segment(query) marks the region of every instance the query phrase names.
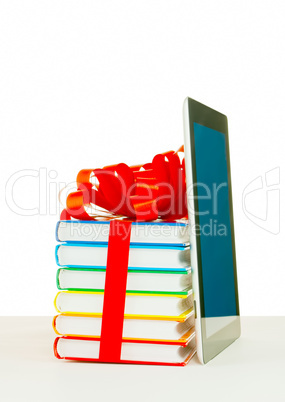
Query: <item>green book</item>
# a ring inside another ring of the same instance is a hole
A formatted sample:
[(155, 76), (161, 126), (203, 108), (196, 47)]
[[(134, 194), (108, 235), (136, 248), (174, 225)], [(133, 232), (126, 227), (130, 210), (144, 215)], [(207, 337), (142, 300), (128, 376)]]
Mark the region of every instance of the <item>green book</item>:
[[(187, 267), (182, 270), (150, 270), (128, 269), (127, 286), (127, 293), (152, 293), (167, 294), (171, 293), (175, 294), (184, 295), (188, 294), (192, 286), (191, 281), (191, 268)], [(106, 273), (106, 269), (102, 268), (79, 268), (68, 267), (57, 269), (57, 286), (59, 290), (80, 291), (99, 291), (104, 289)]]

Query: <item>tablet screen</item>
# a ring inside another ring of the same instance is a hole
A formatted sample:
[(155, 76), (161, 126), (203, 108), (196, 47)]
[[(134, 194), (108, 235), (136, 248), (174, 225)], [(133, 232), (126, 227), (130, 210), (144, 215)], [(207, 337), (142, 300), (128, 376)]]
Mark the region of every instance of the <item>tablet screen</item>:
[[(236, 316), (237, 312), (236, 303), (232, 238), (231, 231), (230, 208), (227, 161), (225, 134), (194, 122), (194, 132), (197, 188), (198, 209), (199, 223), (195, 229), (196, 235), (200, 237), (200, 247), (204, 296), (204, 309), (202, 317), (225, 317)], [(219, 330), (219, 326), (224, 327), (224, 320), (207, 320), (206, 331), (208, 336)]]

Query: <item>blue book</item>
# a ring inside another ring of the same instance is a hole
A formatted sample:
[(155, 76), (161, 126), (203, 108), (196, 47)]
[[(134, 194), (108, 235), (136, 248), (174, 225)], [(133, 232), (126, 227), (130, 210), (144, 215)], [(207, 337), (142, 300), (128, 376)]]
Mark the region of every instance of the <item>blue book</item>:
[[(132, 222), (130, 244), (148, 244), (157, 245), (180, 246), (188, 246), (190, 237), (188, 221), (184, 219), (173, 222), (158, 221), (148, 222)], [(108, 241), (110, 226), (110, 221), (58, 221), (56, 228), (56, 239), (61, 242), (100, 244), (106, 244)]]
[[(128, 264), (129, 270), (154, 270), (178, 270), (185, 273), (190, 267), (190, 246), (149, 245), (130, 244), (129, 255), (129, 262)], [(94, 243), (63, 243), (56, 246), (56, 262), (61, 267), (69, 267), (102, 268), (106, 268), (107, 260), (108, 244)]]

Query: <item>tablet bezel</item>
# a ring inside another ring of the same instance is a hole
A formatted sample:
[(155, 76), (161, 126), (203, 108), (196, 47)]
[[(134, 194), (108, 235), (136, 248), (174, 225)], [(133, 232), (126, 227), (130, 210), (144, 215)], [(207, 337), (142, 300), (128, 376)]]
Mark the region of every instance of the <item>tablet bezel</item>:
[(206, 336), (206, 321), (204, 307), (204, 295), (202, 271), (200, 241), (199, 236), (195, 236), (192, 229), (190, 235), (192, 279), (194, 294), (196, 338), (198, 359), (203, 363), (206, 363), (219, 353), (240, 336), (240, 324), (238, 294), (234, 229), (231, 180), (227, 117), (220, 113), (190, 98), (186, 98), (184, 104), (183, 110), (184, 124), (184, 143), (186, 177), (188, 194), (188, 210), (190, 226), (199, 225), (199, 216), (194, 212), (198, 210), (198, 204), (197, 189), (193, 184), (197, 182), (196, 177), (195, 143), (194, 138), (194, 122), (220, 132), (225, 135), (227, 163), (229, 198), (229, 204), (233, 257), (233, 263), (235, 287), (236, 310), (237, 312), (236, 318), (229, 324), (208, 338)]

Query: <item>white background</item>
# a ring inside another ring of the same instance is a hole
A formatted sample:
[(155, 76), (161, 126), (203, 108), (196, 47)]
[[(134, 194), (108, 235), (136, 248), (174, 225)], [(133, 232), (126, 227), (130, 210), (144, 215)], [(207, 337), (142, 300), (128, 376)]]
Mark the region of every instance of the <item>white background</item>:
[[(183, 141), (182, 104), (185, 97), (189, 96), (226, 114), (229, 120), (230, 143), (238, 273), (241, 315), (285, 315), (284, 229), (282, 224), (283, 208), (284, 136), (285, 132), (284, 111), (285, 82), (284, 41), (284, 2), (280, 1), (133, 1), (13, 1), (1, 2), (0, 19), (0, 57), (1, 203), (1, 245), (0, 315), (54, 315), (53, 300), (56, 293), (54, 249), (55, 244), (54, 229), (59, 216), (57, 201), (58, 184), (72, 182), (80, 169), (122, 162), (136, 164), (150, 161), (156, 153), (179, 147)], [(276, 231), (276, 222), (281, 221), (280, 234), (273, 234), (259, 227), (247, 218), (242, 207), (242, 191), (251, 181), (276, 167), (280, 167), (280, 185), (273, 187), (280, 190), (281, 204), (280, 218), (276, 202), (265, 189), (247, 196), (248, 210), (266, 220), (266, 197), (268, 193), (268, 220), (261, 224)], [(13, 187), (13, 199), (22, 212), (12, 202), (9, 186), (17, 176), (11, 175), (25, 169)], [(8, 206), (3, 195), (8, 181)], [(28, 176), (38, 174), (41, 167), (41, 189), (38, 177)]]

